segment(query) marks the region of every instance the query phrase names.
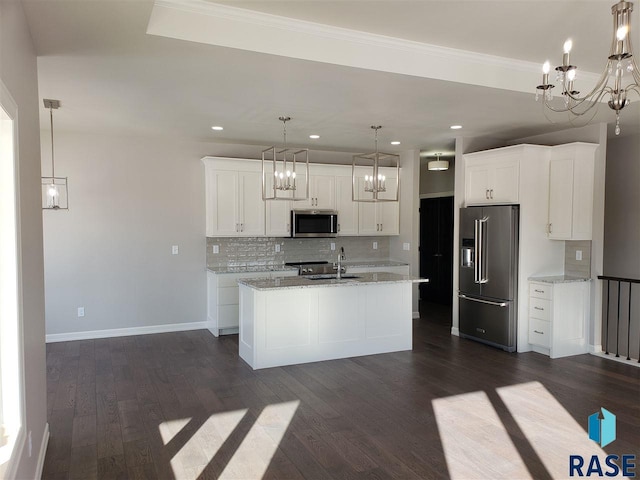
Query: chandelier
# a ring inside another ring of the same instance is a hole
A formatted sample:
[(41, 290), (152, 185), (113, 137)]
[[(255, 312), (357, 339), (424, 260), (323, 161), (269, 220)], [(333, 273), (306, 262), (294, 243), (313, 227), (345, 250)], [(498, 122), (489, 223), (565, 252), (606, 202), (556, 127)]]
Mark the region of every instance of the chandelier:
[[(276, 200), (299, 201), (308, 199), (309, 189), (309, 172), (308, 149), (301, 149), (297, 150), (287, 148), (287, 140), (286, 123), (292, 119), (287, 116), (280, 116), (279, 120), (283, 123), (283, 148), (277, 151), (275, 145), (262, 151), (262, 200)], [(301, 172), (303, 174), (302, 182), (299, 177)], [(300, 189), (300, 183), (304, 183)]]
[[(366, 202), (389, 201), (398, 201), (399, 171), (399, 155), (381, 152), (378, 149), (378, 131), (383, 127), (378, 125), (370, 126), (375, 132), (375, 150), (373, 153), (354, 155), (352, 163), (352, 197), (353, 201)], [(379, 193), (383, 193), (387, 192), (386, 184), (387, 180), (385, 173), (395, 171), (396, 178), (395, 187), (388, 195), (379, 196)], [(360, 176), (363, 170), (366, 172), (363, 178), (363, 186), (364, 195), (359, 195), (356, 190), (358, 187)]]
[(60, 109), (60, 100), (44, 99), (43, 101), (45, 108), (49, 108), (50, 112), (51, 138), (51, 176), (41, 176), (42, 194), (42, 208), (53, 210), (68, 210), (68, 192), (67, 177), (55, 177), (54, 146), (53, 113), (53, 109)]
[(555, 86), (549, 82), (550, 65), (548, 61), (544, 63), (542, 84), (537, 86), (536, 101), (542, 95), (544, 106), (555, 112), (568, 112), (578, 117), (587, 113), (602, 101), (604, 97), (608, 96), (608, 106), (615, 111), (616, 117), (615, 135), (620, 135), (620, 111), (631, 102), (626, 96), (632, 90), (640, 95), (640, 74), (634, 59), (630, 37), (630, 22), (633, 9), (633, 3), (622, 0), (611, 7), (613, 19), (613, 35), (611, 47), (605, 69), (593, 89), (581, 97), (579, 91), (574, 90), (574, 82), (576, 78), (577, 67), (570, 64), (571, 40), (565, 41), (562, 65), (556, 67), (556, 81), (560, 83), (564, 100), (564, 105), (551, 105), (551, 91)]

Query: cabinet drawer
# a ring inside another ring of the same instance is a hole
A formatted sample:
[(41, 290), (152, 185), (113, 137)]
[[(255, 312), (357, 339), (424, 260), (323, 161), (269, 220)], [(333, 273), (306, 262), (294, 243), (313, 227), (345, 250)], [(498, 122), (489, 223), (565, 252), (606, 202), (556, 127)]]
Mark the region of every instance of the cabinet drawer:
[(233, 328), (238, 328), (239, 324), (239, 307), (236, 303), (236, 305), (222, 305), (218, 307), (218, 329)]
[(529, 296), (544, 299), (551, 300), (552, 296), (553, 286), (549, 284), (534, 283), (530, 283), (529, 288)]
[(548, 348), (550, 347), (550, 336), (551, 326), (550, 322), (541, 320), (536, 318), (529, 318), (529, 343), (540, 346)]
[(239, 301), (239, 289), (237, 285), (232, 287), (224, 287), (218, 288), (218, 305), (238, 305)]
[(531, 296), (529, 306), (529, 316), (535, 318), (546, 321), (550, 321), (551, 317), (550, 315), (551, 305), (551, 301), (537, 298)]

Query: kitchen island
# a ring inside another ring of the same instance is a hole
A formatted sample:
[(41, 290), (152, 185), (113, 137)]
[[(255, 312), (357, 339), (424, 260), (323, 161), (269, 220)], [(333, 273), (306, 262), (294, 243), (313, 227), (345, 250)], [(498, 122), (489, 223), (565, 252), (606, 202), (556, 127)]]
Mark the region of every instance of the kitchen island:
[(412, 283), (429, 281), (391, 273), (362, 273), (354, 278), (337, 279), (296, 277), (239, 280), (239, 354), (254, 369), (405, 350), (412, 350)]

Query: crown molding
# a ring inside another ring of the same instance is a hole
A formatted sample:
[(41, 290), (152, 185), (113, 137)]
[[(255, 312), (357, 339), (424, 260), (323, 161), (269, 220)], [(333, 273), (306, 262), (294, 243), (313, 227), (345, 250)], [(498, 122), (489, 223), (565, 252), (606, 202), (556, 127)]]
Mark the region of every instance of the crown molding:
[[(155, 0), (147, 31), (149, 34), (294, 58), (415, 76), (529, 93), (535, 93), (535, 86), (541, 74), (541, 64), (520, 60), (424, 43), (286, 17), (200, 0)], [(595, 85), (599, 75), (580, 71), (581, 88)]]

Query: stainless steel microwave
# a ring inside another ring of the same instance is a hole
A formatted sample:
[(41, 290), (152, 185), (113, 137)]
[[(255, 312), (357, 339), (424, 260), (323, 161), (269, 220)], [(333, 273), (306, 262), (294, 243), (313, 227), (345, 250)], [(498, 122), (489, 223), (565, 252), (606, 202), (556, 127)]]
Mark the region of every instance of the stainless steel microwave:
[(338, 229), (338, 215), (337, 211), (331, 210), (291, 210), (291, 237), (336, 237)]

